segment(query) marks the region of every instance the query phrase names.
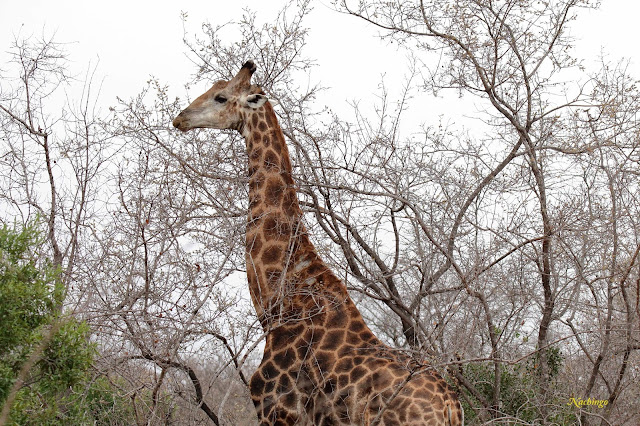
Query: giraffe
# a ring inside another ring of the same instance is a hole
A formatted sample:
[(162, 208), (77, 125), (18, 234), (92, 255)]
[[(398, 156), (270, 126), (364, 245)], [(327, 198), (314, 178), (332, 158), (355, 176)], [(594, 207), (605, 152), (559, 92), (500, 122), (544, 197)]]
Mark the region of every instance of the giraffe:
[(248, 387), (261, 425), (463, 425), (463, 412), (455, 391), (429, 366), (421, 365), (383, 344), (369, 329), (342, 282), (320, 258), (306, 231), (292, 173), (292, 166), (283, 134), (272, 106), (259, 86), (250, 83), (256, 67), (252, 61), (247, 61), (232, 80), (217, 82), (206, 92), (196, 99), (173, 120), (173, 126), (184, 132), (196, 128), (233, 129), (244, 135), (249, 161), (249, 206), (246, 230), (246, 268), (251, 298), (266, 335), (263, 358)]

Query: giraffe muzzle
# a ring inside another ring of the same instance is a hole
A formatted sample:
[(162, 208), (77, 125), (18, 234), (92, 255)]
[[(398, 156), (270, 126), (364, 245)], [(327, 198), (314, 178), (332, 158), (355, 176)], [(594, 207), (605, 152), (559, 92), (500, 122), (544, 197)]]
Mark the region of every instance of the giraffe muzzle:
[(187, 117), (186, 118), (183, 110), (175, 119), (174, 119), (172, 123), (174, 127), (183, 132), (190, 130), (190, 128), (189, 121)]

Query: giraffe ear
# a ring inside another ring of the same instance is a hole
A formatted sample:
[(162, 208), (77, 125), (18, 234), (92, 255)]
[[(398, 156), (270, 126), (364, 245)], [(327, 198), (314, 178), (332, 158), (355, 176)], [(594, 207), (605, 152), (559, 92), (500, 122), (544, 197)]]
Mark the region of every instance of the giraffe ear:
[(259, 94), (253, 94), (246, 97), (246, 106), (256, 109), (260, 107), (265, 104), (268, 100), (268, 99), (265, 95)]

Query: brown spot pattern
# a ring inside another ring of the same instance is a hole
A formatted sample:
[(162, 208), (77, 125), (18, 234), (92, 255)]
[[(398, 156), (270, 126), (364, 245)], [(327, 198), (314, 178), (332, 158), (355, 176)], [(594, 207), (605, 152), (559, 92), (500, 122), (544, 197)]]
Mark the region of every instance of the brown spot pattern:
[(285, 185), (280, 179), (276, 178), (272, 178), (268, 180), (267, 185), (265, 191), (266, 196), (265, 201), (268, 206), (278, 206), (282, 203), (283, 193), (285, 189)]

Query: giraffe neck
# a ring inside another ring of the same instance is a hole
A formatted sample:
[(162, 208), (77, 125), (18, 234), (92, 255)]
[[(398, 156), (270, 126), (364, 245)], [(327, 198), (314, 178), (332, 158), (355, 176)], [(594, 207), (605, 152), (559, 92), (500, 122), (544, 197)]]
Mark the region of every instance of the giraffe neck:
[(309, 268), (320, 261), (315, 250), (307, 235), (292, 176), (292, 167), (283, 133), (279, 125), (274, 111), (269, 102), (246, 117), (242, 131), (245, 137), (249, 159), (249, 208), (246, 235), (246, 253), (247, 273), (252, 300), (259, 317), (263, 323), (273, 317), (277, 317), (282, 310), (295, 310), (295, 303), (292, 297), (298, 287), (317, 283)]

